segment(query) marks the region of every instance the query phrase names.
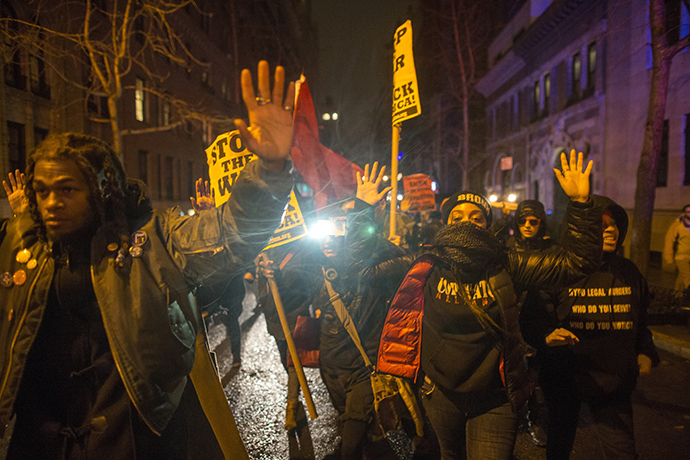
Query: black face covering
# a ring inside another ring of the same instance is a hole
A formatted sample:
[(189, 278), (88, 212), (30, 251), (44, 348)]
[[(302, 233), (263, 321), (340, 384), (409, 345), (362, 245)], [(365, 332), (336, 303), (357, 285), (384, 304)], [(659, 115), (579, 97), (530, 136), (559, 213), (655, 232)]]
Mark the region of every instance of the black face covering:
[(441, 257), (451, 262), (462, 282), (475, 282), (485, 276), (487, 270), (506, 249), (493, 234), (471, 222), (461, 222), (442, 228), (436, 236), (435, 247)]

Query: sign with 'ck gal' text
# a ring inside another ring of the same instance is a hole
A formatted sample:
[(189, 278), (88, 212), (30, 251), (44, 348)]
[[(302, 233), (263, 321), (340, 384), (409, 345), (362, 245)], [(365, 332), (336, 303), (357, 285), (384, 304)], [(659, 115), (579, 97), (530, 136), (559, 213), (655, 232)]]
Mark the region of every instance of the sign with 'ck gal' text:
[(411, 21), (408, 20), (396, 30), (394, 37), (394, 56), (393, 65), (394, 69), (393, 78), (394, 87), (393, 92), (392, 119), (392, 126), (417, 116), (421, 114), (421, 105), (419, 97), (412, 47), (412, 32)]

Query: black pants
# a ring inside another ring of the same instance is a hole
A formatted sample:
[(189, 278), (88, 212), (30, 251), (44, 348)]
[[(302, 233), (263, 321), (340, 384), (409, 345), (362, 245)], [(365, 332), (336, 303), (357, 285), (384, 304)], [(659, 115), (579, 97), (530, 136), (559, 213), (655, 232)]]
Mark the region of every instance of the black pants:
[(631, 393), (634, 384), (616, 393), (598, 397), (584, 396), (578, 386), (572, 370), (564, 368), (564, 362), (555, 358), (542, 363), (539, 381), (544, 394), (549, 415), (547, 445), (547, 460), (568, 459), (574, 443), (582, 403), (587, 403), (593, 418), (594, 426), (606, 459), (637, 459), (634, 437)]
[(343, 460), (361, 459), (364, 447), (368, 440), (367, 435), (367, 429), (374, 416), (374, 399), (369, 372), (364, 367), (355, 371), (329, 366), (322, 363), (320, 367), (321, 377), (327, 388), (332, 403), (339, 414), (339, 424), (342, 441), (341, 451)]

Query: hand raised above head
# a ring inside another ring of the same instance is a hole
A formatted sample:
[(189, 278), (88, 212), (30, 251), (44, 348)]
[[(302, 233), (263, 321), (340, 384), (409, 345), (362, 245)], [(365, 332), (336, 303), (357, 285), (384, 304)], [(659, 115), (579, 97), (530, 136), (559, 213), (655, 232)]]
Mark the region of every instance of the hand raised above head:
[(25, 211), (28, 205), (28, 200), (26, 197), (24, 189), (26, 182), (26, 176), (17, 169), (13, 175), (12, 171), (8, 174), (9, 184), (5, 181), (2, 182), (8, 199), (9, 204), (14, 214), (19, 214)]
[(249, 114), (249, 128), (243, 120), (234, 120), (243, 141), (249, 150), (263, 160), (267, 168), (277, 171), (282, 170), (285, 160), (289, 154), (292, 144), (293, 129), (292, 122), (292, 111), (294, 104), (295, 87), (293, 82), (289, 83), (287, 93), (283, 99), (285, 74), (283, 67), (277, 66), (275, 71), (273, 92), (270, 91), (269, 68), (267, 61), (260, 61), (257, 68), (258, 80), (258, 97), (254, 90), (251, 73), (247, 68), (243, 70), (241, 76), (242, 95)]
[(371, 205), (378, 203), (391, 189), (392, 187), (386, 187), (380, 192), (378, 192), (378, 188), (382, 181), (386, 167), (383, 165), (377, 177), (378, 162), (375, 162), (369, 174), (369, 163), (365, 167), (363, 177), (358, 170), (356, 174), (357, 180), (357, 188), (356, 197), (366, 202)]
[(561, 158), (562, 172), (555, 168), (554, 171), (562, 188), (571, 200), (575, 201), (584, 202), (588, 200), (590, 191), (590, 186), (589, 179), (593, 164), (594, 163), (590, 160), (585, 171), (582, 171), (583, 163), (583, 154), (581, 151), (576, 157), (576, 151), (573, 149), (570, 154), (570, 160), (568, 164), (565, 152), (561, 153)]
[(196, 200), (194, 197), (190, 197), (194, 211), (197, 212), (215, 208), (215, 191), (210, 188), (208, 180), (204, 183), (203, 179), (199, 178), (196, 182)]

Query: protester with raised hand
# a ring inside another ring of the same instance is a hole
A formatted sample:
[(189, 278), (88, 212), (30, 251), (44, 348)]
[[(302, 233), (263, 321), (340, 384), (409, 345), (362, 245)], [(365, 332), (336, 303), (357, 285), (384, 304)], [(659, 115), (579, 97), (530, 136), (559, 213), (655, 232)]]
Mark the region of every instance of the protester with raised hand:
[[(190, 216), (181, 216), (179, 209), (153, 210), (141, 185), (128, 179), (117, 155), (106, 142), (83, 134), (67, 133), (50, 135), (28, 156), (25, 193), (28, 200), (28, 211), (0, 222), (0, 332), (3, 351), (0, 355), (0, 435), (13, 415), (17, 418), (6, 458), (159, 459), (224, 458), (217, 441), (201, 410), (195, 389), (187, 377), (193, 368), (199, 316), (192, 289), (219, 271), (231, 274), (252, 261), (279, 225), (292, 185), (290, 160), (292, 84), (283, 103), (283, 69), (276, 69), (274, 102), (256, 103), (249, 70), (242, 73), (242, 88), (250, 119), (250, 127), (239, 123), (245, 142), (259, 159), (248, 164), (235, 182), (231, 198), (220, 207)], [(261, 96), (269, 88), (268, 64), (259, 63), (259, 86)], [(214, 375), (208, 385), (219, 385)]]
[(2, 182), (10, 207), (15, 215), (19, 214), (25, 211), (28, 204), (24, 191), (26, 180), (26, 176), (17, 169), (14, 174), (11, 171), (8, 175), (9, 184), (5, 181)]
[(505, 247), (487, 228), (492, 222), (489, 201), (474, 192), (461, 192), (452, 196), (441, 209), (447, 224), (437, 235), (433, 254), (421, 256), (413, 265), (392, 301), (382, 336), (377, 367), (379, 371), (413, 379), (420, 385), (425, 409), (439, 440), (443, 459), (459, 459), (506, 460), (511, 458), (516, 436), (517, 414), (530, 393), (519, 329), (516, 293), (530, 287), (541, 288), (557, 285), (565, 286), (597, 268), (601, 259), (601, 224), (589, 198), (589, 176), (592, 163), (583, 171), (583, 159), (572, 151), (569, 162), (562, 154), (562, 171), (555, 171), (561, 185), (571, 201), (565, 218), (569, 232), (564, 242), (565, 249), (553, 251), (508, 252)]
[(603, 235), (603, 261), (595, 273), (557, 292), (555, 302), (543, 304), (544, 308), (529, 312), (529, 321), (522, 323), (525, 340), (537, 349), (540, 365), (540, 384), (545, 396), (549, 415), (547, 446), (547, 460), (568, 458), (575, 439), (580, 410), (583, 403), (588, 405), (605, 458), (637, 459), (633, 426), (633, 409), (631, 397), (639, 375), (649, 374), (653, 365), (660, 362), (647, 322), (649, 293), (646, 280), (632, 262), (616, 254), (625, 239), (628, 226), (628, 215), (622, 207), (606, 197), (592, 196), (603, 226), (600, 230)]
[[(378, 203), (385, 197), (390, 188), (379, 189), (384, 173), (384, 168), (378, 169), (378, 164), (374, 163), (373, 167), (366, 166), (363, 175), (357, 173), (357, 191), (354, 208), (347, 213), (348, 224), (341, 249), (335, 251), (325, 271), (334, 291), (338, 294), (356, 329), (364, 349), (372, 363), (375, 359), (388, 301), (412, 260), (404, 258), (404, 252), (377, 232), (374, 214)], [(364, 359), (338, 315), (325, 285), (321, 292), (314, 301), (314, 307), (321, 309), (320, 367), (322, 379), (326, 385), (332, 403), (338, 412), (340, 433), (342, 437), (341, 454), (343, 459), (361, 459), (365, 449), (384, 447), (385, 442), (370, 446), (366, 433), (374, 420), (374, 399), (369, 369), (365, 366)], [(376, 454), (370, 453), (369, 458), (381, 458)]]

